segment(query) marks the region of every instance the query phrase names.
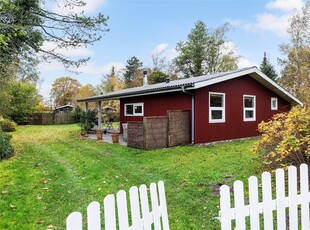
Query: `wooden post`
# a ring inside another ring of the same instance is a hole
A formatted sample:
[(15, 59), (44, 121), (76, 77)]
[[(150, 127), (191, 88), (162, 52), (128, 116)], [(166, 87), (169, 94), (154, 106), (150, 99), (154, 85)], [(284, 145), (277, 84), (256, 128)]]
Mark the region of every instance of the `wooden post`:
[(86, 110), (87, 112), (89, 109), (88, 102), (85, 102)]
[(102, 114), (101, 101), (98, 101), (98, 129), (101, 130), (102, 116)]

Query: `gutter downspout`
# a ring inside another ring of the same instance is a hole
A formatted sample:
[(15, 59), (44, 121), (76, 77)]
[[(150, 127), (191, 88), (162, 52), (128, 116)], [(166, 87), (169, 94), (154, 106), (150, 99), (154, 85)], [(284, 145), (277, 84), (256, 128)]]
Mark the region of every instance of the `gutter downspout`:
[(196, 143), (194, 142), (195, 138), (194, 134), (195, 130), (194, 126), (195, 124), (195, 119), (194, 121), (195, 117), (194, 118), (195, 114), (195, 100), (194, 93), (193, 93), (186, 91), (185, 86), (180, 87), (182, 88), (183, 93), (184, 93), (188, 94), (192, 96), (192, 105), (191, 118), (192, 116), (191, 123), (191, 140), (192, 144)]

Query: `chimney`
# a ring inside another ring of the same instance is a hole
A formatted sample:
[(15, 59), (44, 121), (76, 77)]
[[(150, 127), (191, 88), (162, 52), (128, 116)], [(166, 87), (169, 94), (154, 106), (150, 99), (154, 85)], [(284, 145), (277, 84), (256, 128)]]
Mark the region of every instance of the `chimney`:
[(143, 71), (143, 86), (147, 86), (148, 85), (147, 76), (147, 71), (145, 71), (147, 70)]

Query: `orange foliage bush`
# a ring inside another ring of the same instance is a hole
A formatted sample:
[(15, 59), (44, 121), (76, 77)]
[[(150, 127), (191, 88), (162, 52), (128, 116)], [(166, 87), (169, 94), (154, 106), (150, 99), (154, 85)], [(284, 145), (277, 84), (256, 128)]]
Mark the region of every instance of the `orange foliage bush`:
[(292, 108), (290, 112), (275, 115), (269, 122), (263, 122), (259, 124), (259, 131), (262, 132), (262, 136), (258, 142), (254, 146), (252, 150), (263, 157), (265, 165), (271, 169), (275, 169), (279, 167), (285, 167), (291, 165), (299, 165), (302, 163), (310, 164), (310, 109), (306, 107), (303, 108), (298, 106)]

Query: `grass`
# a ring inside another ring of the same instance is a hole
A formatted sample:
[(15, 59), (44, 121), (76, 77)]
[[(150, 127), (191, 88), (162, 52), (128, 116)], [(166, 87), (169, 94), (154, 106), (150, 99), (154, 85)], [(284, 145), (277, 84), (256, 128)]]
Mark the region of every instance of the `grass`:
[(88, 204), (95, 200), (102, 203), (104, 197), (109, 194), (114, 194), (121, 189), (128, 191), (131, 186), (143, 184), (148, 184), (161, 180), (165, 182), (169, 221), (171, 229), (219, 229), (219, 222), (214, 218), (218, 216), (219, 195), (214, 193), (213, 189), (216, 184), (223, 183), (231, 185), (235, 180), (240, 179), (244, 181), (253, 174), (257, 174), (260, 168), (260, 160), (249, 150), (254, 141), (247, 140), (208, 146), (188, 146), (149, 151), (138, 150), (122, 146), (103, 143), (92, 140), (82, 139), (79, 135), (79, 127), (75, 125), (59, 125), (57, 126), (28, 126), (20, 127), (13, 134), (12, 142), (15, 149), (14, 156), (0, 162), (0, 223), (0, 229), (64, 229), (66, 216), (73, 211), (81, 211), (84, 215)]

